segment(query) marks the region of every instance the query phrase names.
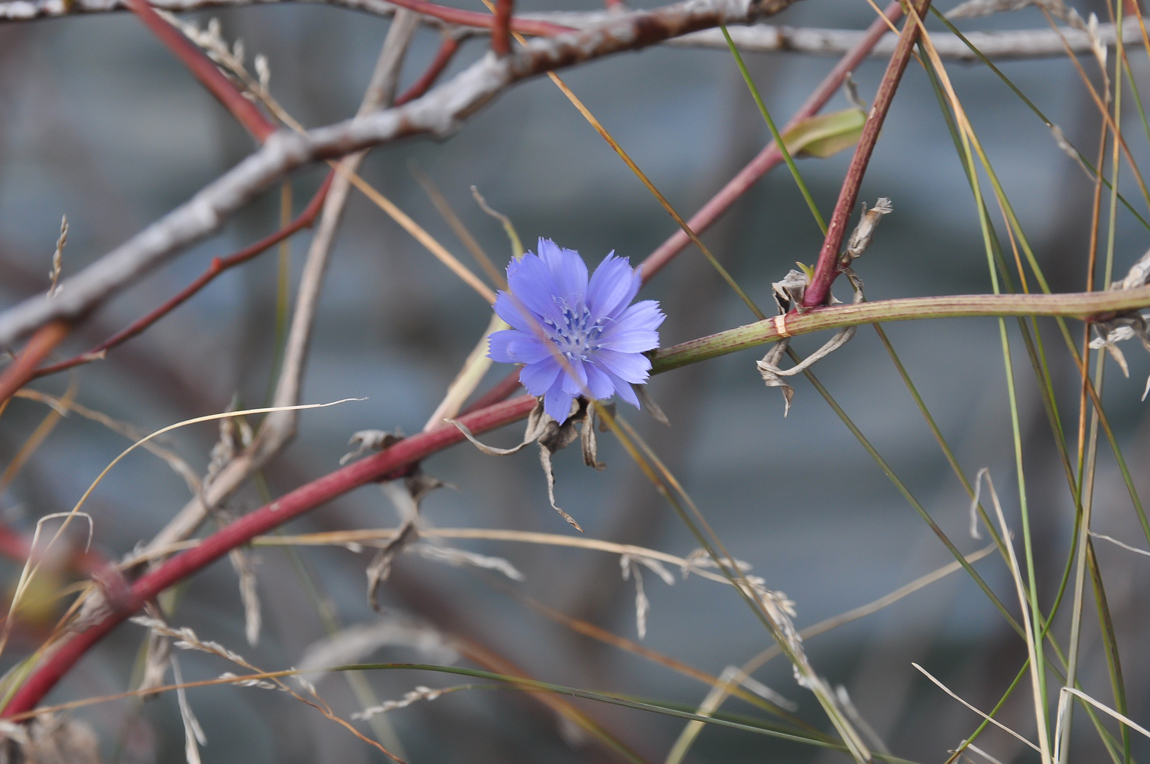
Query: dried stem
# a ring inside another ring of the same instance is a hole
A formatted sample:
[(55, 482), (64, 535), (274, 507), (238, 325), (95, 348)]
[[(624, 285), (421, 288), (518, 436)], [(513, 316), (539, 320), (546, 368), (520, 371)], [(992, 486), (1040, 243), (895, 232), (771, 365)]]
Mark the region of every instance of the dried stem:
[[(919, 36), (918, 24), (906, 23), (883, 78), (840, 192), (816, 266), (814, 275), (804, 294), (802, 307), (809, 308), (825, 304), (830, 292), (831, 284), (841, 271), (839, 255), (849, 220), (857, 201), (859, 190), (885, 118)], [(914, 7), (920, 17), (930, 7), (930, 0), (920, 0)]]

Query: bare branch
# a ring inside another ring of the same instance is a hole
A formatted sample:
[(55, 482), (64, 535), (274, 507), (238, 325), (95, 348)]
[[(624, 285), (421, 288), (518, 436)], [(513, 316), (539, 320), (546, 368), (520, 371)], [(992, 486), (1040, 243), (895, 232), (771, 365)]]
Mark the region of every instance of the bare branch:
[[(760, 24), (748, 26), (734, 26), (728, 30), (739, 49), (745, 52), (794, 52), (818, 55), (841, 55), (854, 47), (866, 33), (862, 30), (796, 27)], [(1065, 52), (1059, 33), (1047, 28), (995, 32), (972, 32), (965, 34), (969, 41), (989, 59), (1024, 59), (1063, 56)], [(0, 24), (36, 19), (127, 10), (126, 0), (0, 0)], [(393, 16), (398, 7), (384, 0), (155, 0), (152, 6), (174, 12), (224, 7), (306, 2), (330, 5), (384, 17)], [(577, 29), (584, 29), (618, 18), (618, 13), (597, 11), (518, 14), (515, 21), (549, 23)], [(975, 62), (978, 58), (963, 41), (951, 34), (937, 33), (931, 36), (941, 58)], [(669, 40), (667, 44), (679, 47), (700, 47), (726, 50), (726, 42), (718, 30), (705, 30)], [(1062, 31), (1073, 53), (1091, 54), (1091, 43), (1086, 32), (1065, 27)], [(1127, 16), (1122, 27), (1124, 44), (1133, 44), (1141, 40), (1137, 17)], [(893, 52), (898, 38), (891, 34), (883, 38), (870, 53), (871, 57), (888, 58)], [(1115, 24), (1099, 24), (1098, 31), (1101, 42), (1107, 46), (1115, 46), (1117, 39)], [(421, 23), (440, 28), (450, 26), (441, 20), (421, 15)], [(469, 33), (488, 34), (487, 28), (474, 28)]]
[(487, 103), (515, 83), (554, 70), (623, 51), (640, 49), (670, 38), (721, 24), (747, 22), (782, 10), (795, 0), (689, 0), (647, 13), (632, 14), (586, 31), (531, 41), (525, 48), (498, 60), (490, 54), (423, 97), (401, 107), (323, 127), (303, 137), (282, 132), (271, 135), (263, 146), (192, 198), (83, 271), (64, 282), (64, 290), (49, 302), (42, 296), (28, 300), (0, 314), (0, 346), (8, 345), (54, 319), (77, 320), (184, 248), (218, 229), (222, 222), (265, 190), (270, 184), (294, 170), (318, 160), (334, 158), (410, 136), (423, 135), (447, 137)]

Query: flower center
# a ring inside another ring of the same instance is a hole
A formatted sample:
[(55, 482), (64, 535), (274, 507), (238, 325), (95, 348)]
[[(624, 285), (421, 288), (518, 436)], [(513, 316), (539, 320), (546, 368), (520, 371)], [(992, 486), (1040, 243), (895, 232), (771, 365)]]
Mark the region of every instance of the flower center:
[(592, 323), (589, 309), (581, 304), (572, 309), (562, 298), (555, 298), (564, 319), (560, 322), (546, 320), (551, 341), (556, 344), (560, 352), (570, 359), (577, 358), (588, 361), (587, 354), (598, 347), (598, 340), (603, 331), (602, 320)]

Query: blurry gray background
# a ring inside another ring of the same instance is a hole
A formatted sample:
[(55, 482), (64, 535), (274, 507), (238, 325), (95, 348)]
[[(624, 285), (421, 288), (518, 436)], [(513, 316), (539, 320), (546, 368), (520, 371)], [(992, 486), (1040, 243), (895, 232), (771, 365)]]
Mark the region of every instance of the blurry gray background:
[[(61, 213), (71, 222), (64, 273), (76, 273), (247, 155), (252, 140), (131, 15), (116, 14), (0, 25), (0, 308), (44, 289)], [(945, 550), (808, 382), (799, 378), (789, 418), (778, 391), (764, 389), (749, 352), (654, 378), (649, 390), (673, 422), (670, 430), (623, 406), (682, 482), (732, 553), (797, 603), (799, 628), (873, 600), (950, 560)], [(334, 469), (352, 431), (372, 428), (418, 432), (486, 324), (490, 309), (377, 208), (353, 194), (326, 281), (303, 397), (308, 403), (363, 396), (365, 401), (304, 413), (296, 442), (265, 473), (273, 494), (283, 493)], [(506, 261), (507, 238), (470, 198), (472, 183), (513, 220), (526, 245), (545, 235), (597, 262), (611, 249), (638, 262), (675, 230), (672, 220), (551, 83), (543, 77), (504, 94), (446, 142), (412, 141), (372, 152), (361, 173), (457, 254), (466, 255), (407, 169), (411, 161), (428, 173), (488, 252)], [(980, 708), (991, 708), (1025, 659), (1025, 647), (969, 579), (959, 573), (878, 613), (807, 643), (819, 673), (841, 685), (897, 756), (942, 761), (979, 721), (913, 671), (916, 660)], [(271, 252), (221, 278), (146, 334), (74, 374), (78, 401), (148, 430), (223, 409), (236, 394), (245, 406), (263, 403), (272, 363), (277, 255)], [(566, 81), (681, 212), (692, 213), (770, 138), (727, 52), (655, 48), (563, 72)], [(894, 207), (858, 268), (870, 299), (991, 291), (973, 200), (927, 77), (912, 61), (883, 131), (860, 198), (890, 197)], [(385, 588), (386, 618), (404, 614), (475, 641), (544, 680), (698, 705), (708, 688), (659, 666), (570, 632), (490, 584), (493, 576), (404, 555)], [(1092, 186), (1033, 114), (984, 67), (951, 64), (950, 73), (1056, 291), (1083, 289)], [(891, 325), (887, 330), (968, 476), (988, 466), (1016, 530), (1018, 505), (1007, 395), (997, 322), (987, 319)], [(389, 24), (386, 20), (335, 8), (289, 4), (188, 15), (202, 23), (220, 17), (225, 37), (269, 58), (274, 96), (307, 127), (353, 115)], [(967, 552), (984, 544), (969, 537), (967, 499), (872, 330), (864, 327), (850, 345), (816, 367), (818, 375), (941, 526)], [(599, 746), (564, 733), (554, 714), (522, 693), (475, 690), (389, 714), (410, 762), (613, 761)], [(377, 762), (382, 756), (298, 701), (258, 689), (210, 688), (188, 693), (208, 737), (205, 762)], [(174, 622), (234, 648), (264, 670), (289, 667), (325, 632), (291, 558), (279, 548), (257, 554), (266, 627), (258, 649), (247, 647), (234, 573), (223, 561), (181, 589)], [(551, 509), (534, 452), (496, 460), (465, 445), (431, 458), (424, 469), (456, 486), (427, 497), (423, 514), (432, 525), (572, 532)], [(611, 437), (602, 437), (603, 473), (587, 470), (572, 450), (556, 457), (559, 502), (594, 537), (687, 555), (696, 543)], [(798, 261), (814, 262), (822, 238), (784, 167), (756, 185), (704, 238), (756, 302), (770, 304), (770, 285)], [(652, 604), (645, 645), (716, 674), (764, 649), (770, 639), (731, 589), (693, 577), (668, 587), (649, 571), (643, 580)], [(616, 555), (522, 544), (452, 542), (509, 560), (527, 576), (511, 589), (635, 640), (634, 583), (621, 581)], [(74, 415), (61, 423), (0, 500), (6, 521), (28, 530), (41, 515), (67, 510), (127, 441)], [(1027, 453), (1027, 476), (1044, 605), (1049, 606), (1066, 558), (1073, 510), (1020, 339), (1011, 323)], [(156, 532), (187, 499), (187, 487), (163, 463), (140, 451), (113, 470), (90, 499), (97, 549), (115, 558)], [(207, 266), (277, 227), (278, 192), (271, 192), (201, 244), (100, 310), (66, 342), (59, 357), (84, 350), (172, 295)], [(748, 322), (752, 317), (691, 248), (644, 290), (664, 305), (664, 346)], [(80, 712), (101, 734), (110, 761), (177, 761), (184, 738), (174, 696), (142, 706), (111, 702)], [(1150, 563), (1103, 543), (1098, 550), (1122, 644), (1131, 717), (1144, 722), (1150, 690), (1145, 607), (1136, 606)], [(1097, 151), (1099, 119), (1072, 64), (1057, 59), (1003, 64), (1003, 69), (1089, 157)], [(52, 702), (124, 690), (144, 632), (131, 625), (119, 628), (54, 691)], [(747, 62), (777, 122), (785, 122), (832, 64), (832, 58), (749, 54)], [(1130, 380), (1110, 370), (1104, 399), (1139, 485), (1146, 491), (1147, 425), (1139, 398), (1150, 363), (1132, 347)], [(348, 624), (376, 622), (363, 594), (367, 554), (307, 547), (299, 552)], [(832, 761), (845, 757), (741, 732), (709, 728), (688, 761)], [(683, 723), (665, 717), (576, 702), (650, 761), (662, 761)], [(288, 532), (394, 526), (395, 508), (371, 485), (290, 525)], [(1094, 528), (1134, 545), (1141, 537), (1112, 456), (1102, 447)], [(773, 22), (862, 29), (874, 16), (864, 1), (805, 0)], [(1072, 449), (1079, 382), (1052, 323), (1042, 324)], [(851, 153), (799, 163), (824, 214), (830, 214)], [(47, 410), (37, 403), (14, 401), (0, 427), (0, 458), (9, 462)], [(778, 659), (755, 675), (824, 727), (818, 707)], [(1087, 607), (1083, 682), (1103, 700), (1111, 698), (1094, 615)], [(380, 700), (398, 698), (416, 685), (447, 686), (452, 677), (404, 672), (367, 676)], [(171, 434), (168, 444), (203, 470), (218, 429), (201, 424)], [(1123, 272), (1148, 247), (1146, 230), (1121, 211), (1116, 267)], [(401, 88), (419, 76), (438, 48), (439, 34), (423, 28), (408, 55)], [(1042, 14), (1033, 10), (963, 24), (969, 30), (1044, 27)], [(358, 706), (344, 679), (322, 679), (319, 692), (346, 718)], [(185, 679), (213, 677), (231, 668), (215, 658), (181, 654)], [(977, 566), (1008, 603), (1016, 602), (1002, 561), (990, 557)], [(1029, 695), (1021, 689), (1001, 718), (1033, 734)], [(597, 10), (593, 1), (524, 0), (517, 11)], [(1028, 760), (1009, 737), (990, 731), (981, 742), (1003, 760)], [(875, 59), (855, 72), (863, 98), (872, 99), (886, 62)], [(314, 167), (293, 178), (297, 211), (323, 176)], [(484, 40), (469, 41), (445, 77), (484, 53)], [(1135, 113), (1127, 137), (1138, 158), (1148, 151)], [(421, 660), (410, 648), (374, 652), (378, 661)], [(73, 378), (63, 374), (34, 386), (59, 395)], [(6, 667), (38, 638), (30, 633), (4, 654)], [(248, 488), (230, 506), (242, 512), (262, 503)], [(1147, 56), (1131, 49), (1135, 78), (1146, 83)], [(487, 440), (509, 446), (522, 431), (518, 425)], [(298, 270), (309, 234), (292, 240)], [(1094, 753), (1093, 733), (1082, 727), (1077, 739)], [(1144, 207), (1133, 184), (1122, 185), (1137, 210)], [(798, 340), (800, 352), (816, 348), (820, 337)]]

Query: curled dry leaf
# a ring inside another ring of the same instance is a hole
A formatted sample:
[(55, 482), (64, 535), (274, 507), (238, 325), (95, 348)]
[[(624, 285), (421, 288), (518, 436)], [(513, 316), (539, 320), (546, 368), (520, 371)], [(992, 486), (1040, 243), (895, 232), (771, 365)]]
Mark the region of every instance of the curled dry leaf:
[(255, 564), (258, 560), (247, 549), (237, 548), (229, 551), (229, 559), (238, 577), (240, 595), (244, 610), (245, 620), (245, 635), (248, 642), (253, 647), (258, 644), (262, 623), (260, 603), (255, 572)]
[(519, 581), (525, 580), (525, 576), (514, 565), (504, 558), (484, 555), (436, 543), (420, 543), (410, 545), (409, 549), (426, 559), (443, 563), (457, 567), (468, 566), (497, 571), (512, 580)]
[[(784, 416), (788, 415), (794, 391), (784, 378), (800, 373), (849, 342), (856, 332), (856, 327), (844, 327), (808, 358), (788, 370), (779, 366), (789, 346), (787, 337), (780, 338), (756, 365), (767, 387), (781, 388), (785, 404)], [(862, 281), (852, 269), (851, 264), (866, 251), (882, 218), (894, 210), (889, 198), (880, 197), (873, 208), (867, 209), (864, 202), (862, 216), (839, 259), (838, 268), (850, 281), (853, 291), (852, 302), (856, 304), (865, 300)], [(808, 273), (793, 269), (780, 281), (772, 284), (774, 297), (781, 316), (801, 305), (809, 277)], [(840, 302), (832, 294), (829, 299), (832, 304)]]
[(368, 586), (368, 601), (373, 610), (379, 612), (381, 608), (378, 599), (378, 587), (389, 577), (392, 564), (399, 554), (418, 539), (419, 503), (427, 493), (446, 484), (439, 480), (418, 470), (401, 481), (392, 481), (381, 485), (382, 490), (396, 508), (401, 523), (398, 533), (375, 556), (366, 571)]
[(636, 588), (636, 616), (637, 632), (640, 640), (645, 639), (646, 629), (646, 621), (650, 606), (649, 601), (645, 594), (641, 572), (633, 558), (628, 555), (620, 555), (620, 562), (622, 578), (626, 581), (633, 576)]
[(371, 451), (380, 451), (401, 440), (405, 437), (402, 431), (397, 429), (394, 433), (378, 430), (365, 430), (354, 432), (347, 445), (357, 447), (342, 456), (339, 462), (341, 466)]
[[(489, 446), (479, 441), (464, 424), (456, 420), (447, 420), (458, 428), (463, 435), (483, 453), (495, 456), (504, 456), (516, 453), (531, 443), (537, 443), (540, 448), (540, 459), (547, 483), (549, 500), (552, 507), (570, 525), (583, 533), (582, 528), (575, 519), (557, 505), (555, 497), (555, 480), (551, 459), (554, 453), (568, 446), (578, 438), (581, 442), (584, 464), (601, 470), (607, 466), (597, 460), (597, 440), (595, 430), (597, 423), (596, 407), (580, 396), (573, 401), (571, 412), (561, 425), (546, 413), (542, 398), (529, 415), (523, 441), (512, 448), (503, 449)], [(606, 407), (608, 411), (613, 413), (614, 409), (612, 405)]]
[[(801, 373), (851, 340), (858, 327), (851, 326), (840, 329), (821, 347), (803, 361), (788, 369), (783, 369), (780, 365), (783, 356), (789, 346), (788, 338), (783, 338), (774, 344), (766, 354), (756, 365), (763, 380), (767, 387), (780, 388), (784, 396), (785, 405), (784, 416), (788, 415), (794, 391), (784, 378)], [(789, 297), (797, 292), (791, 284), (801, 279), (805, 289), (806, 275), (792, 269), (784, 281), (774, 284), (777, 301), (781, 291)], [(862, 282), (848, 266), (844, 270), (854, 290), (853, 303), (860, 303), (864, 299)], [(839, 302), (832, 294), (831, 304)], [(801, 290), (797, 290), (798, 298), (801, 301)]]
[[(1092, 325), (1099, 336), (1090, 342), (1091, 349), (1105, 349), (1118, 364), (1125, 376), (1129, 377), (1129, 368), (1125, 357), (1117, 343), (1137, 337), (1146, 351), (1150, 354), (1150, 334), (1145, 315), (1135, 310), (1113, 316), (1105, 321), (1097, 321)], [(1111, 282), (1110, 290), (1126, 290), (1140, 288), (1150, 283), (1150, 251), (1147, 251), (1129, 270), (1123, 280)], [(1145, 400), (1150, 391), (1150, 377), (1149, 377), (1141, 399)]]

